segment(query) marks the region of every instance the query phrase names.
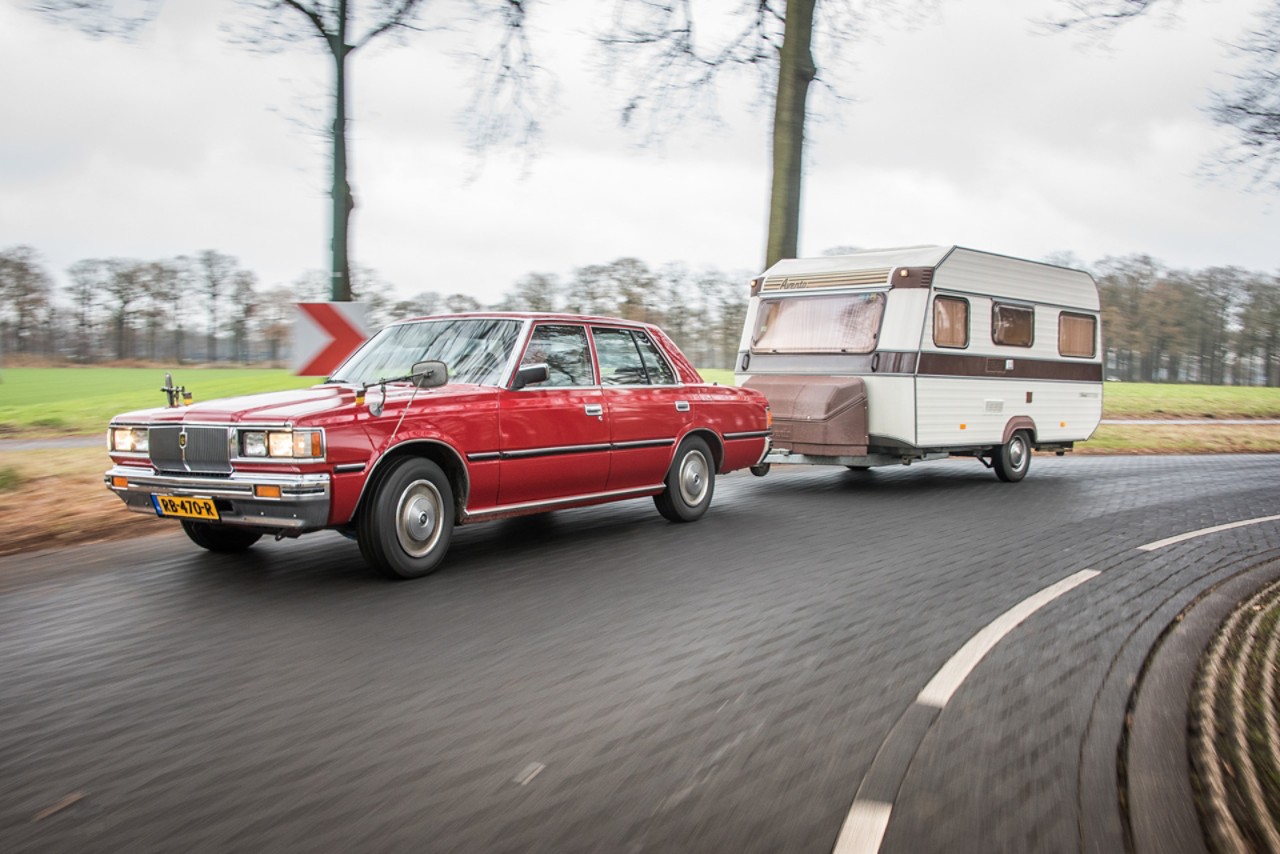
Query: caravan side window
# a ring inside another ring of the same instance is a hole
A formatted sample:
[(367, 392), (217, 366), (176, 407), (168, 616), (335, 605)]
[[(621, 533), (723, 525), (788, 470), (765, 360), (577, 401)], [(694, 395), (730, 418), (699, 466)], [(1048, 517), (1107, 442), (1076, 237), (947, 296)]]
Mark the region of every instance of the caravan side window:
[(1008, 346), (1031, 347), (1034, 340), (1034, 310), (1030, 307), (996, 303), (993, 305), (992, 322), (992, 339), (995, 344)]
[(780, 298), (766, 300), (760, 305), (752, 338), (752, 349), (756, 352), (797, 353), (839, 353), (866, 354), (875, 349), (885, 305), (885, 295), (882, 291), (845, 294)]
[(1059, 315), (1059, 351), (1062, 356), (1072, 357), (1093, 358), (1096, 354), (1096, 333), (1097, 317), (1064, 312)]
[(937, 296), (934, 301), (933, 322), (933, 341), (935, 346), (953, 348), (966, 348), (969, 343), (969, 304), (967, 300), (953, 297)]

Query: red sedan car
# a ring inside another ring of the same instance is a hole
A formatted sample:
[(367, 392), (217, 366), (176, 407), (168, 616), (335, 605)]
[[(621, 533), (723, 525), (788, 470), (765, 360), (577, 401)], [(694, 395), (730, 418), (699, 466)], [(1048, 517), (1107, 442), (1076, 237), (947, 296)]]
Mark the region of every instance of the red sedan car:
[(765, 396), (747, 389), (707, 384), (663, 332), (651, 325), (609, 318), (526, 313), (473, 313), (423, 318), (392, 324), (375, 334), (323, 383), (307, 389), (181, 405), (181, 395), (170, 390), (170, 406), (120, 415), (109, 424), (108, 445), (113, 464), (104, 481), (131, 510), (177, 519), (193, 542), (215, 552), (241, 552), (265, 534), (291, 536), (329, 528), (354, 536), (369, 563), (393, 578), (416, 578), (436, 569), (447, 552), (454, 525), (651, 495), (661, 515), (678, 523), (701, 518), (712, 500), (715, 474), (757, 465), (768, 450), (771, 418)]

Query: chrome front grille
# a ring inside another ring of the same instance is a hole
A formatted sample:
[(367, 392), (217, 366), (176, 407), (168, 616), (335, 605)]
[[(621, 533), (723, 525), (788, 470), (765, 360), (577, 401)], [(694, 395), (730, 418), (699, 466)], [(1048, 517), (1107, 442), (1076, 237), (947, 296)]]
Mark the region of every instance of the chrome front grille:
[(150, 459), (159, 471), (207, 474), (229, 474), (232, 470), (229, 460), (229, 427), (199, 426), (154, 426), (149, 429)]

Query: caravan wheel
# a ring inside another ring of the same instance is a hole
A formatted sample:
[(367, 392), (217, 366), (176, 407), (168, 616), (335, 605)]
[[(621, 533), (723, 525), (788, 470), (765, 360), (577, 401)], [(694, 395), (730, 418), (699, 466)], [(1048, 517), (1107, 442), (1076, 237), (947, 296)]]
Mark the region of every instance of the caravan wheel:
[(1018, 482), (1026, 476), (1031, 460), (1031, 446), (1029, 435), (1024, 431), (1018, 431), (1013, 434), (1008, 443), (997, 448), (992, 460), (994, 470), (1001, 481), (1008, 482)]

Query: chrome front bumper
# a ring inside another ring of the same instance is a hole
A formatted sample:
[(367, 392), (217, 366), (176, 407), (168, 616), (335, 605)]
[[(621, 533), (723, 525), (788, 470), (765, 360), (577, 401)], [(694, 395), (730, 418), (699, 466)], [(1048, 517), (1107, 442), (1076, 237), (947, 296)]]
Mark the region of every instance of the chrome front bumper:
[[(105, 485), (121, 498), (129, 510), (157, 515), (152, 495), (210, 498), (216, 503), (221, 523), (303, 531), (322, 528), (327, 525), (330, 503), (330, 476), (326, 474), (291, 475), (287, 474), (233, 473), (227, 477), (180, 476), (159, 474), (151, 469), (117, 465), (104, 474)], [(279, 488), (280, 498), (261, 497), (255, 493), (255, 487)], [(115, 485), (118, 478), (123, 478), (126, 486)]]

